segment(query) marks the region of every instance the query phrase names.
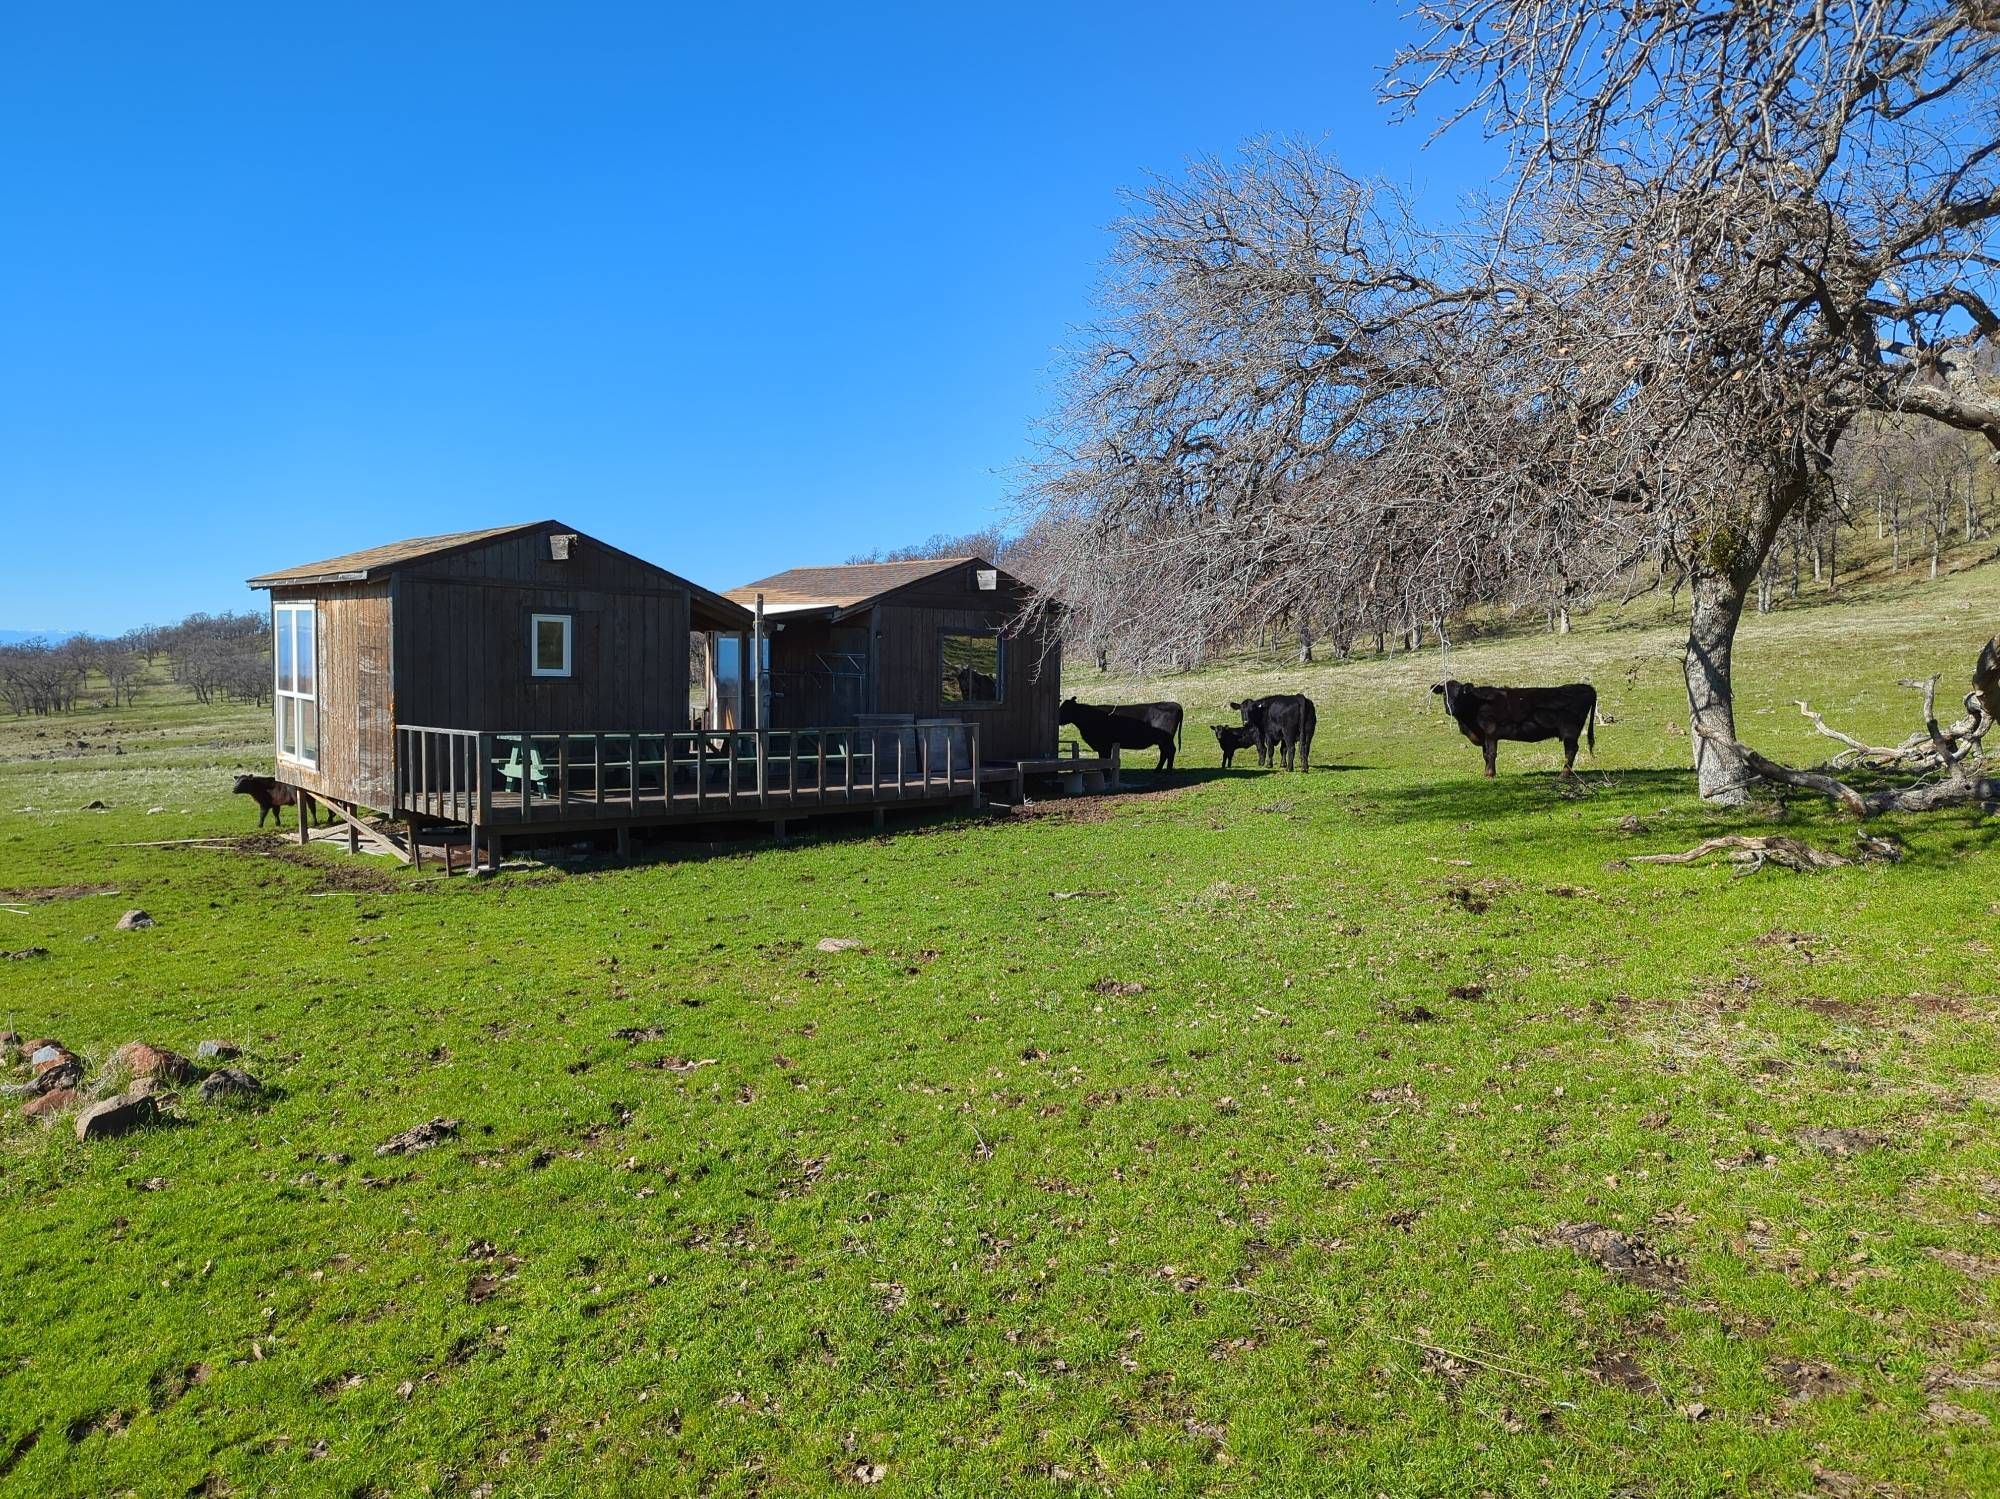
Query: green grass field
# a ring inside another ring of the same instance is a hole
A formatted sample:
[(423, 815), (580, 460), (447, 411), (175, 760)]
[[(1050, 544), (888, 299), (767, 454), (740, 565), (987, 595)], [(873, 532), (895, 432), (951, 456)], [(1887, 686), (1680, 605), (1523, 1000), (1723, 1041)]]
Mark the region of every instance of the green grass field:
[[(1813, 875), (1621, 864), (1728, 830), (1774, 831), (1771, 808), (1717, 814), (1692, 798), (1673, 632), (1652, 603), (1632, 618), (1378, 662), (1074, 687), (1087, 698), (1180, 696), (1190, 708), (1183, 772), (1025, 814), (454, 882), (256, 836), (229, 772), (269, 760), (261, 712), (195, 709), (156, 689), (133, 710), (0, 726), (0, 949), (49, 949), (0, 966), (0, 1022), (101, 1058), (123, 1041), (235, 1040), (272, 1092), (254, 1108), (182, 1102), (160, 1128), (98, 1143), (6, 1114), (0, 1130), (0, 1489), (35, 1494), (407, 1493), (1597, 1495), (1973, 1495), (2000, 1492), (2000, 1089), (1993, 832), (1966, 812), (1895, 824), (1909, 857)], [(1740, 655), (1744, 737), (1795, 764), (1824, 754), (1788, 700), (1804, 695), (1845, 729), (1893, 740), (1915, 725), (1911, 674), (1961, 681), (2000, 617), (2000, 567), (1746, 622)], [(1558, 786), (1555, 746), (1506, 746), (1493, 784), (1425, 689), (1446, 671), (1466, 679), (1595, 680), (1609, 718), (1576, 795)], [(1221, 773), (1206, 724), (1243, 688), (1307, 689), (1322, 715), (1312, 774)], [(1851, 853), (1854, 826), (1797, 802), (1782, 830)], [(461, 1121), (437, 1149), (378, 1159), (376, 1145), (435, 1116)], [(131, 845), (229, 832), (232, 848)], [(158, 927), (112, 930), (137, 905)]]

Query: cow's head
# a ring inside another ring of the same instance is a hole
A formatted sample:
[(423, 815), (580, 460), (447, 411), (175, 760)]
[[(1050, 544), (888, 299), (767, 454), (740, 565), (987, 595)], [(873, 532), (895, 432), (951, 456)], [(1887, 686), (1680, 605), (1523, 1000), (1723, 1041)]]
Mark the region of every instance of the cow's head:
[(1456, 717), (1456, 698), (1459, 690), (1465, 685), (1454, 679), (1448, 679), (1441, 683), (1432, 685), (1432, 692), (1443, 697), (1448, 714)]
[(1243, 723), (1246, 725), (1250, 723), (1253, 713), (1261, 706), (1263, 699), (1247, 698), (1240, 701), (1232, 701), (1228, 703), (1228, 707), (1239, 712)]
[(1059, 709), (1058, 723), (1063, 724), (1073, 724), (1075, 720), (1074, 711), (1077, 705), (1077, 699), (1070, 697), (1062, 700)]
[(255, 789), (253, 783), (257, 778), (247, 774), (237, 776), (232, 788), (232, 794), (252, 794)]

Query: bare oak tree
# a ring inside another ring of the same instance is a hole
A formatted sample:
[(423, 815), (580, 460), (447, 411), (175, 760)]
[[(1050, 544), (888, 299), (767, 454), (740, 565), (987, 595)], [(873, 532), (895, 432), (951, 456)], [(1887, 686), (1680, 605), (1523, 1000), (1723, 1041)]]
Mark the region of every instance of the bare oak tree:
[(1959, 0), (1869, 0), (1846, 4), (1667, 0), (1613, 7), (1587, 0), (1439, 0), (1415, 12), (1423, 32), (1392, 67), (1386, 94), (1408, 111), (1448, 98), (1448, 124), (1476, 119), (1511, 148), (1511, 192), (1450, 235), (1419, 227), (1396, 198), (1297, 145), (1252, 144), (1236, 168), (1210, 161), (1143, 192), (1119, 232), (1105, 321), (1077, 360), (1033, 499), (1055, 547), (1047, 582), (1068, 604), (1143, 640), (1188, 639), (1284, 620), (1321, 638), (1366, 631), (1414, 645), (1473, 600), (1539, 604), (1554, 620), (1600, 591), (1684, 579), (1692, 604), (1685, 662), (1692, 748), (1704, 797), (1740, 801), (1753, 774), (1733, 739), (1732, 654), (1742, 609), (1788, 526), (1816, 527), (1837, 507), (1834, 455), (1858, 417), (1893, 413), (1972, 431), (2000, 451), (2000, 398), (1974, 374), (1975, 343), (2000, 335), (1992, 303), (2000, 204), (2000, 25), (1990, 5)]

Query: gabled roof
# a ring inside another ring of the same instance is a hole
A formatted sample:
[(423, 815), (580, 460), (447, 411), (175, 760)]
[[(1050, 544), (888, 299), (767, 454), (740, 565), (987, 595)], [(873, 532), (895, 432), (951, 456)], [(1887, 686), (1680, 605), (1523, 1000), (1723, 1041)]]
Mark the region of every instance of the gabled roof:
[(939, 575), (972, 565), (990, 569), (993, 565), (977, 557), (967, 556), (903, 562), (871, 563), (795, 568), (727, 591), (726, 597), (747, 607), (754, 605), (757, 594), (763, 593), (768, 611), (800, 611), (812, 609), (849, 610), (875, 601), (888, 594)]
[[(559, 520), (548, 520), (406, 540), (348, 553), (338, 557), (262, 574), (247, 580), (252, 589), (370, 581), (404, 567), (522, 533), (546, 531), (583, 535)], [(593, 538), (583, 537), (594, 546), (626, 558), (669, 579), (690, 593), (692, 622), (698, 628), (743, 629), (751, 624), (750, 612), (723, 595)]]
[(331, 582), (362, 582), (400, 567), (520, 532), (558, 524), (549, 520), (405, 540), (347, 553), (337, 557), (261, 574), (246, 581), (251, 588)]

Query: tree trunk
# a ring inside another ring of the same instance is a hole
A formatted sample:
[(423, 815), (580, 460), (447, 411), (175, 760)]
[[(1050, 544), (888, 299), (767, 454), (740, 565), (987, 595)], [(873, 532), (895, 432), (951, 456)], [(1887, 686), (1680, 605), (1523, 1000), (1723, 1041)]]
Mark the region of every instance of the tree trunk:
[(1810, 494), (1814, 475), (1800, 467), (1771, 477), (1767, 494), (1752, 502), (1742, 520), (1714, 531), (1694, 547), (1690, 576), (1692, 604), (1684, 670), (1689, 706), (1689, 731), (1699, 793), (1705, 802), (1736, 807), (1749, 800), (1749, 787), (1757, 778), (1744, 756), (1734, 730), (1732, 664), (1734, 637), (1752, 587), (1768, 581), (1771, 552), (1783, 523)]
[[(1723, 805), (1741, 805), (1748, 800), (1747, 786), (1754, 778), (1746, 761), (1727, 747), (1735, 741), (1731, 668), (1734, 637), (1748, 593), (1747, 581), (1722, 573), (1697, 572), (1692, 581), (1692, 611), (1684, 667), (1689, 703), (1691, 741), (1700, 795), (1704, 800)], [(1701, 729), (1724, 736), (1726, 743), (1702, 736)]]

